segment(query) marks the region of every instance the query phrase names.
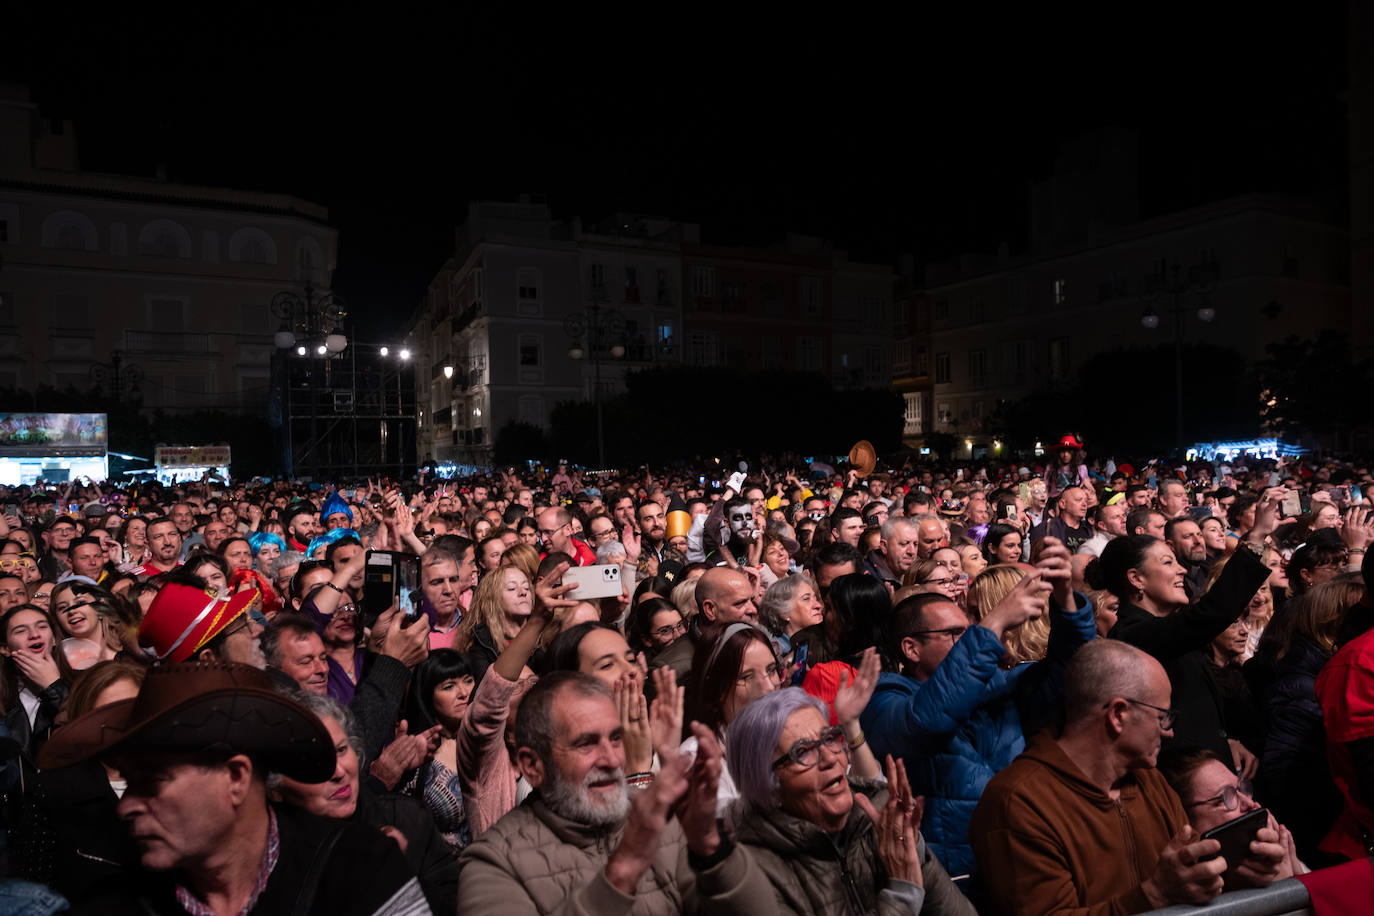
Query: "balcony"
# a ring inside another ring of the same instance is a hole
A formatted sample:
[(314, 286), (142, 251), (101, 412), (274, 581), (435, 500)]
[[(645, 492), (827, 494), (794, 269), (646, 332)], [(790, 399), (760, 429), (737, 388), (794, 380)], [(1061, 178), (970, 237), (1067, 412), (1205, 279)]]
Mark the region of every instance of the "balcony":
[(124, 334), (123, 350), (128, 353), (135, 353), (155, 355), (197, 356), (216, 356), (218, 352), (212, 334), (194, 333), (126, 330)]

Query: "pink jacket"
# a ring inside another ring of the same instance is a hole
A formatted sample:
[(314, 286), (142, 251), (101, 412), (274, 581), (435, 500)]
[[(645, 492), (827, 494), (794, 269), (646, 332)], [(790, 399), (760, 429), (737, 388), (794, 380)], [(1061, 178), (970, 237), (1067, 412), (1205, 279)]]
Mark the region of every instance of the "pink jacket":
[(493, 668), (489, 668), (474, 693), (456, 736), (456, 760), (470, 834), (473, 840), (516, 806), (518, 769), (511, 763), (504, 738), (510, 702), (520, 683), (502, 678)]

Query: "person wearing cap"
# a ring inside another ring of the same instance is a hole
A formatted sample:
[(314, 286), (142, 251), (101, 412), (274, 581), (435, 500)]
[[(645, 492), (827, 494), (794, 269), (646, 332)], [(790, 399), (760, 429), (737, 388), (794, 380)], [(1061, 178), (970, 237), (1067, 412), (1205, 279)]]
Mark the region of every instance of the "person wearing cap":
[(258, 639), (262, 629), (247, 612), (259, 597), (256, 591), (241, 591), (223, 599), (191, 573), (179, 569), (167, 575), (170, 580), (158, 592), (148, 609), (139, 630), (139, 644), (161, 663), (170, 664), (194, 660), (236, 662), (260, 668), (265, 666)]
[(41, 769), (69, 766), (95, 758), (115, 764), (128, 785), (116, 808), (139, 850), (139, 867), (94, 887), (72, 904), (74, 914), (154, 913), (323, 914), (356, 913), (390, 916), (430, 912), (420, 885), (395, 843), (360, 825), (316, 816), (290, 805), (269, 805), (266, 780), (269, 770), (306, 784), (325, 782), (337, 771), (337, 751), (329, 733), (316, 715), (276, 691), (266, 673), (245, 665), (202, 662), (158, 665), (149, 670), (135, 698), (101, 706), (59, 728), (39, 754)]
[(1065, 434), (1054, 447), (1055, 458), (1047, 464), (1041, 477), (1046, 485), (1049, 499), (1054, 500), (1066, 489), (1073, 486), (1090, 485), (1088, 469), (1083, 459), (1084, 444), (1073, 434)]
[(77, 524), (67, 516), (58, 516), (40, 533), (44, 547), (38, 562), (38, 567), (43, 579), (54, 581), (70, 570), (69, 549), (71, 542), (78, 534)]

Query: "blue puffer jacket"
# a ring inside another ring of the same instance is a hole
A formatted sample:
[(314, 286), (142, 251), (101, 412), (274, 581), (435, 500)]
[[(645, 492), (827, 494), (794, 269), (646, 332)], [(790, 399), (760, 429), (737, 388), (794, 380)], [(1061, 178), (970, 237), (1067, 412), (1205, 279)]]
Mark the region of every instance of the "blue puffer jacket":
[(1024, 750), (1027, 731), (1032, 733), (1050, 720), (1062, 698), (1064, 669), (1075, 650), (1096, 636), (1092, 605), (1076, 593), (1077, 611), (1053, 609), (1048, 654), (1044, 660), (1003, 671), (997, 664), (1006, 650), (989, 629), (973, 625), (955, 645), (930, 679), (924, 682), (899, 674), (883, 674), (860, 720), (871, 749), (880, 761), (888, 754), (904, 759), (913, 792), (926, 798), (921, 831), (932, 851), (952, 877), (970, 873), (976, 868), (968, 837), (969, 821), (988, 780)]

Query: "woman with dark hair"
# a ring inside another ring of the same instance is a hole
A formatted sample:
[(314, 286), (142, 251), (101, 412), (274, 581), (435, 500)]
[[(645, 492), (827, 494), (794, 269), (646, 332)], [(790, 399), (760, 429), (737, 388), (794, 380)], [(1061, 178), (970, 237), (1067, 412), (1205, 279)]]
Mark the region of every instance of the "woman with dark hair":
[(450, 649), (439, 649), (432, 651), (413, 673), (407, 706), (407, 724), (409, 733), (418, 734), (438, 725), (440, 741), (433, 757), (419, 767), (403, 789), (404, 794), (421, 799), (430, 812), (441, 834), (453, 849), (461, 849), (470, 839), (460, 779), (456, 735), (469, 706), (469, 701), (486, 668), (479, 658)]
[(1347, 612), (1364, 598), (1365, 587), (1357, 575), (1347, 574), (1317, 586), (1295, 600), (1264, 632), (1253, 664), (1273, 673), (1262, 698), (1268, 712), (1269, 725), (1257, 793), (1281, 821), (1290, 825), (1300, 856), (1311, 862), (1327, 861), (1316, 849), (1341, 812), (1342, 798), (1333, 784), (1326, 749), (1326, 732), (1315, 688), (1317, 675), (1336, 651), (1338, 636)]
[(147, 536), (147, 519), (141, 516), (132, 516), (125, 520), (116, 537), (123, 551), (123, 558), (125, 562), (141, 565), (146, 562), (149, 556), (149, 550)]
[[(792, 639), (794, 654), (803, 645), (807, 646), (806, 665), (810, 667), (830, 661), (843, 661), (854, 666), (866, 648), (877, 647), (885, 667), (890, 667), (885, 652), (884, 621), (891, 611), (891, 596), (881, 581), (867, 574), (856, 573), (841, 576), (832, 581), (826, 598), (824, 618), (821, 623), (797, 632)], [(941, 566), (944, 573), (951, 576), (958, 575)]]
[[(49, 886), (72, 899), (77, 899), (93, 884), (138, 864), (138, 850), (116, 808), (126, 786), (119, 772), (107, 763), (91, 759), (81, 764), (45, 770), (30, 781), (19, 818), (9, 834), (12, 874)], [(143, 665), (127, 661), (103, 661), (80, 674), (75, 680), (63, 711), (68, 720), (78, 718), (93, 709), (136, 696), (147, 670)]]
[(193, 551), (187, 558), (184, 565), (186, 571), (201, 578), (208, 587), (223, 595), (228, 595), (231, 572), (229, 565), (222, 556), (199, 549)]
[(1017, 527), (999, 522), (989, 525), (986, 536), (983, 541), (982, 548), (983, 555), (989, 564), (1002, 564), (1017, 563), (1022, 560), (1022, 531)]
[(1184, 569), (1167, 543), (1147, 535), (1128, 535), (1109, 541), (1101, 556), (1088, 564), (1084, 574), (1091, 587), (1109, 590), (1119, 598), (1118, 619), (1109, 636), (1131, 644), (1155, 657), (1164, 666), (1173, 686), (1173, 703), (1179, 714), (1171, 744), (1208, 748), (1240, 768), (1247, 778), (1252, 777), (1259, 762), (1238, 740), (1227, 737), (1217, 689), (1204, 654), (1210, 643), (1246, 611), (1251, 598), (1271, 573), (1260, 558), (1266, 537), (1275, 527), (1279, 499), (1268, 495), (1256, 513), (1256, 521), (1242, 549), (1237, 551), (1213, 587), (1191, 606), (1183, 587)]
[(56, 645), (58, 629), (52, 617), (45, 611), (32, 604), (21, 604), (0, 615), (0, 656), (0, 707), (9, 736), (18, 742), (25, 757), (33, 761), (46, 739), (68, 694), (74, 673)]
[(646, 599), (635, 606), (630, 619), (630, 642), (647, 654), (651, 663), (652, 656), (667, 649), (686, 635), (686, 626), (678, 609), (668, 600), (655, 596)]
[(1331, 581), (1348, 567), (1350, 554), (1345, 545), (1334, 532), (1328, 531), (1324, 533), (1315, 533), (1303, 544), (1294, 551), (1286, 567), (1286, 576), (1292, 595), (1301, 595), (1316, 585)]

